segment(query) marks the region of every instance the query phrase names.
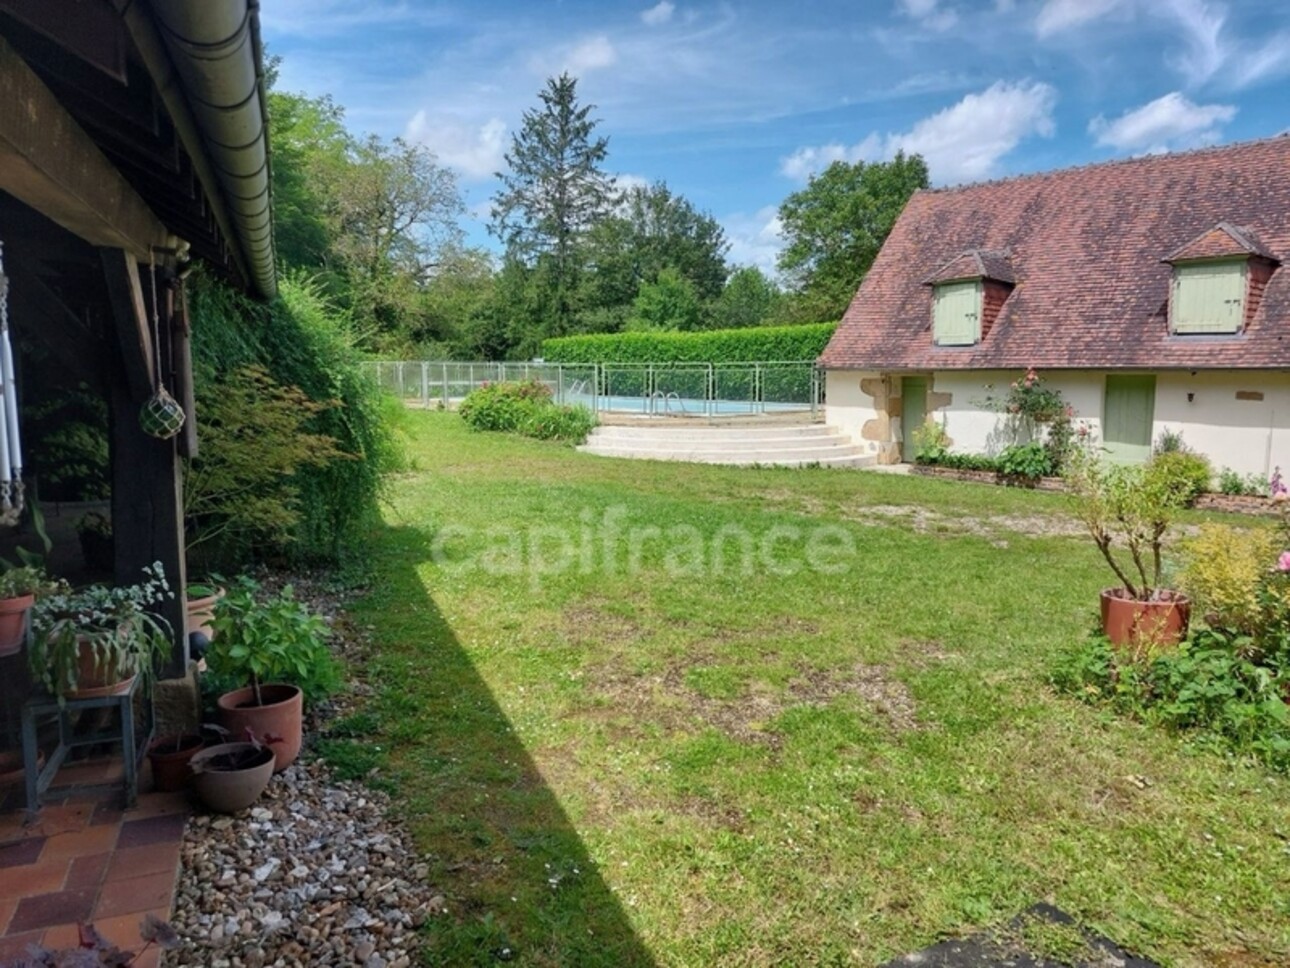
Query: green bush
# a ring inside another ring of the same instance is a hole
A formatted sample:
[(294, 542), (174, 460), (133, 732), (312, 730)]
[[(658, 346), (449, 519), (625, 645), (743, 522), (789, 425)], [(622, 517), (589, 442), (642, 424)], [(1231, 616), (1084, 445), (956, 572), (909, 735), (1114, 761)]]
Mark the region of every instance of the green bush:
[(1152, 457), (1151, 463), (1160, 474), (1173, 483), (1187, 505), (1193, 504), (1199, 495), (1210, 490), (1214, 470), (1209, 460), (1203, 455), (1183, 449), (1174, 449), (1158, 452)]
[(1051, 475), (1055, 470), (1049, 453), (1044, 444), (1038, 441), (1033, 441), (1022, 444), (1014, 444), (1004, 449), (998, 457), (998, 472), (1008, 477), (1032, 482), (1044, 476)]
[(1284, 699), (1290, 678), (1284, 654), (1272, 662), (1254, 660), (1245, 654), (1241, 637), (1202, 628), (1175, 651), (1158, 656), (1146, 666), (1120, 663), (1110, 643), (1099, 635), (1060, 659), (1051, 677), (1055, 688), (1091, 703), (1106, 703), (1119, 711), (1172, 730), (1190, 733), (1202, 742), (1256, 758), (1269, 767), (1283, 771), (1290, 770), (1290, 716)]
[(1221, 494), (1233, 496), (1269, 496), (1270, 490), (1268, 481), (1258, 474), (1250, 474), (1243, 476), (1230, 468), (1224, 467), (1218, 475), (1218, 489)]
[(714, 363), (761, 362), (812, 362), (821, 354), (836, 328), (835, 322), (805, 325), (749, 328), (686, 333), (676, 332), (636, 332), (574, 336), (550, 339), (543, 341), (543, 356), (547, 362), (595, 364), (606, 363)]
[(330, 629), (322, 618), (296, 599), (290, 585), (273, 595), (266, 595), (257, 581), (243, 576), (232, 584), (215, 606), (212, 643), (205, 657), (211, 671), (220, 681), (258, 686), (264, 683), (286, 683), (300, 687), (308, 703), (335, 692), (342, 682), (341, 669), (328, 644)]
[(458, 412), (471, 427), (478, 430), (515, 433), (540, 439), (582, 443), (595, 425), (595, 417), (589, 409), (579, 406), (557, 406), (552, 402), (550, 389), (538, 380), (488, 383), (472, 391), (460, 404)]
[[(332, 438), (341, 457), (301, 468), (281, 481), (297, 493), (299, 516), (284, 537), (267, 543), (248, 542), (222, 549), (224, 559), (211, 565), (236, 566), (256, 554), (336, 561), (346, 547), (356, 547), (364, 526), (375, 516), (385, 474), (401, 466), (401, 455), (392, 428), (404, 411), (381, 393), (373, 377), (363, 370), (348, 316), (327, 302), (313, 282), (300, 274), (281, 277), (279, 298), (267, 306), (253, 301), (209, 277), (196, 272), (191, 283), (190, 301), (193, 326), (194, 375), (198, 391), (208, 393), (228, 375), (243, 367), (260, 366), (276, 384), (298, 389), (319, 407), (303, 426), (306, 432)], [(204, 418), (200, 406), (197, 416), (200, 437)]]

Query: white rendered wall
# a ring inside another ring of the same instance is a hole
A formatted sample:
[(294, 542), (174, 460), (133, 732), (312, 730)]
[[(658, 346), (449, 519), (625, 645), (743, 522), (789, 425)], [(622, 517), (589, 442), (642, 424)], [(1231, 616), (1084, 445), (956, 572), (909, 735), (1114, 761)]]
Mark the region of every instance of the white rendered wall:
[[(825, 373), (825, 422), (847, 434), (855, 444), (861, 447), (869, 454), (876, 454), (879, 446), (876, 441), (864, 439), (862, 431), (866, 423), (878, 420), (879, 414), (873, 397), (862, 390), (861, 380), (879, 380), (880, 374), (873, 371), (852, 371), (830, 370)], [(895, 432), (900, 433), (897, 425)]]
[[(1290, 474), (1290, 374), (1270, 371), (1163, 372), (1157, 375), (1153, 441), (1165, 430), (1181, 432), (1188, 447), (1209, 456), (1217, 472), (1226, 466), (1243, 474), (1266, 475), (1279, 465)], [(944, 425), (955, 452), (996, 454), (1012, 441), (1004, 415), (982, 407), (986, 396), (1005, 396), (1011, 382), (1024, 374), (1013, 371), (943, 371), (931, 375), (929, 413)], [(860, 380), (878, 380), (879, 372), (830, 371), (826, 375), (825, 422), (848, 434), (858, 444), (876, 451), (878, 444), (862, 437), (861, 427), (880, 418), (873, 397), (861, 391)], [(1076, 420), (1088, 426), (1096, 440), (1100, 440), (1106, 371), (1043, 371), (1040, 376), (1076, 410)], [(900, 441), (900, 420), (890, 420), (890, 439)], [(889, 381), (894, 392), (899, 393), (900, 381), (898, 373)], [(950, 402), (939, 406), (945, 394)]]

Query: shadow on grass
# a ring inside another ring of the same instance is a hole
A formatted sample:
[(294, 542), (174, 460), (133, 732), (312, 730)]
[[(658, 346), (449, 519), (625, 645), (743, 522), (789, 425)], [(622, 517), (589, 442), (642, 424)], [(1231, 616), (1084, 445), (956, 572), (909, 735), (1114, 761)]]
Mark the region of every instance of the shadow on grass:
[(481, 965), (504, 961), (533, 965), (646, 966), (654, 962), (613, 894), (596, 869), (581, 839), (418, 575), (418, 566), (430, 561), (427, 533), (411, 527), (385, 528), (378, 540), (374, 591), (353, 610), (375, 628), (376, 646), (366, 674), (377, 690), (372, 706), (377, 733), (387, 744), (396, 800), (431, 868), (429, 882), (444, 894), (447, 912), (433, 917), (425, 931), (433, 964)]

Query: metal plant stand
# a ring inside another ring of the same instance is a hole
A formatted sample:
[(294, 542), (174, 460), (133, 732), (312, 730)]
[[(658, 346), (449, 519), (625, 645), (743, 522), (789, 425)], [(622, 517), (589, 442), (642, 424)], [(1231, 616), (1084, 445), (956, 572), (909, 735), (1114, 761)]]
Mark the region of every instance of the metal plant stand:
[[(133, 806), (137, 800), (139, 766), (151, 740), (154, 726), (153, 696), (150, 683), (145, 686), (141, 675), (136, 677), (129, 690), (118, 695), (60, 699), (50, 695), (36, 695), (27, 699), (22, 708), (22, 735), (27, 807), (28, 813), (33, 815), (39, 810), (41, 797), (48, 788), (72, 748), (121, 743), (124, 766), (124, 792), (127, 807)], [(104, 708), (117, 710), (115, 726), (77, 737), (73, 735), (71, 713)], [(37, 742), (38, 720), (56, 715), (58, 726), (58, 744), (48, 757), (43, 767), (39, 765)], [(136, 725), (134, 710), (136, 696), (142, 694), (143, 723)]]

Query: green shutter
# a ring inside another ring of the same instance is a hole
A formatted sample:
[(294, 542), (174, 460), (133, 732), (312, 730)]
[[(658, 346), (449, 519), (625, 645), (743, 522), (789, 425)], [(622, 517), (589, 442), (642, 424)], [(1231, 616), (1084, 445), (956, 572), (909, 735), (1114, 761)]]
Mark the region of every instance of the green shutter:
[(936, 286), (934, 298), (934, 340), (937, 345), (972, 345), (980, 340), (981, 285), (977, 282), (964, 282)]
[(1171, 311), (1173, 332), (1178, 333), (1200, 333), (1221, 334), (1238, 332), (1241, 328), (1244, 316), (1247, 262), (1215, 263), (1177, 266), (1174, 271), (1173, 295)]
[(1151, 453), (1155, 390), (1155, 375), (1107, 375), (1106, 381), (1102, 431), (1103, 445), (1112, 461), (1127, 463), (1147, 461)]
[(914, 441), (914, 433), (923, 425), (927, 415), (927, 379), (923, 377), (902, 377), (901, 382), (901, 424), (902, 434), (901, 455), (904, 462), (910, 463), (914, 461), (916, 449)]

